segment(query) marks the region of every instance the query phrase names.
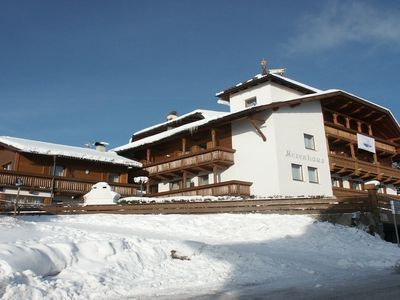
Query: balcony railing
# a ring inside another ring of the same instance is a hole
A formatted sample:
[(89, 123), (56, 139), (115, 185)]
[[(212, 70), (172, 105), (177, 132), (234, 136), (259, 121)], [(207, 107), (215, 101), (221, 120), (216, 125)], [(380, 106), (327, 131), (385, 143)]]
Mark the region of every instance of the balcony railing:
[[(343, 139), (350, 142), (357, 144), (357, 132), (354, 131), (350, 129), (344, 128), (337, 128), (338, 125), (332, 124), (328, 122), (325, 122), (325, 131), (328, 136), (331, 136)], [(373, 137), (375, 140), (375, 146), (377, 149), (391, 153), (396, 153), (396, 149), (392, 143), (390, 143), (386, 142), (379, 138), (375, 137)]]
[(400, 181), (400, 170), (389, 167), (384, 166), (355, 159), (349, 158), (343, 156), (330, 154), (329, 157), (331, 171), (342, 169), (344, 173), (347, 170), (355, 176), (363, 176), (367, 177), (374, 178), (380, 181), (383, 180), (391, 181), (395, 183)]
[(183, 189), (157, 193), (151, 194), (149, 196), (157, 197), (164, 196), (211, 196), (209, 195), (218, 196), (228, 195), (237, 196), (250, 196), (250, 187), (252, 184), (251, 182), (237, 181), (229, 181), (206, 185)]
[[(51, 191), (52, 187), (52, 180), (51, 176), (33, 175), (19, 172), (7, 171), (0, 171), (0, 186), (5, 187), (15, 187), (16, 179), (18, 178), (22, 179), (23, 185), (20, 187), (34, 191)], [(75, 193), (82, 194), (87, 193), (96, 182), (96, 181), (81, 180), (69, 178), (55, 177), (54, 180), (54, 191), (62, 193)], [(117, 183), (109, 183), (112, 189), (123, 196), (131, 196), (137, 194), (137, 185)]]
[(217, 163), (224, 165), (232, 165), (234, 162), (233, 154), (235, 150), (224, 148), (214, 148), (212, 149), (204, 150), (196, 153), (192, 153), (183, 155), (177, 158), (170, 159), (160, 163), (154, 163), (145, 165), (145, 170), (149, 172), (150, 176), (155, 175), (161, 173), (165, 173), (172, 172), (185, 169), (189, 169), (212, 164)]

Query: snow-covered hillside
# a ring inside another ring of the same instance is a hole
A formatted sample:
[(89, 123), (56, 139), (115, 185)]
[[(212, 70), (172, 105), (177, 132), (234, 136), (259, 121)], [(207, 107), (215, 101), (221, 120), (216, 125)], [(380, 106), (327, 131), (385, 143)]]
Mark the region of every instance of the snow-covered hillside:
[[(22, 217), (16, 220), (10, 217), (0, 217), (0, 294), (3, 299), (116, 299), (127, 298), (152, 299), (157, 296), (179, 298), (230, 291), (257, 285), (272, 289), (282, 287), (305, 286), (311, 288), (318, 288), (336, 280), (393, 267), (400, 261), (400, 249), (393, 244), (387, 243), (360, 230), (317, 221), (307, 216), (262, 215), (258, 214), (221, 214), (217, 215), (90, 215)], [(192, 260), (177, 260), (170, 257), (170, 250), (177, 250), (179, 254), (189, 256)]]

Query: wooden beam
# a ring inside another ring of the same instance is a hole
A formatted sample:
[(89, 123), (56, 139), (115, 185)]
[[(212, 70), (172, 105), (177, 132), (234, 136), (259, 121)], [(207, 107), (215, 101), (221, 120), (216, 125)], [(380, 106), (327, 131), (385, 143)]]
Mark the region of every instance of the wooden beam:
[(343, 167), (339, 170), (335, 172), (338, 174), (341, 174), (350, 172), (347, 168)]
[(378, 112), (372, 110), (372, 111), (362, 117), (367, 118), (371, 116), (376, 113)]
[(182, 141), (182, 154), (185, 154), (186, 152), (186, 146), (187, 142), (186, 138), (182, 138), (181, 143)]
[(182, 187), (180, 188), (186, 188), (187, 178), (187, 172), (185, 171), (183, 171), (182, 178)]
[(375, 177), (375, 175), (368, 171), (368, 172), (361, 176), (362, 179), (366, 179)]
[(374, 120), (374, 122), (378, 122), (387, 117), (385, 116), (387, 115), (381, 115), (381, 116)]
[(151, 152), (150, 148), (147, 148), (146, 151), (146, 159), (148, 163), (152, 162), (150, 161), (151, 157)]
[(213, 181), (214, 179), (213, 183), (217, 183), (219, 182), (218, 179), (218, 166), (214, 164), (213, 167)]
[(198, 174), (190, 171), (191, 170), (186, 169), (183, 171), (187, 173), (186, 174), (191, 176), (195, 176)]
[(355, 159), (356, 157), (355, 151), (355, 147), (353, 143), (350, 143), (350, 147), (351, 153), (352, 158)]
[(346, 116), (345, 119), (346, 124), (346, 128), (350, 128), (350, 118)]
[(211, 131), (212, 147), (213, 148), (217, 147), (216, 146), (216, 132), (215, 128), (212, 128)]
[(385, 183), (390, 183), (394, 181), (395, 179), (392, 177), (390, 176), (382, 181)]
[(353, 111), (349, 113), (350, 115), (353, 114), (357, 113), (364, 109), (364, 106), (361, 106), (359, 107)]
[(352, 101), (349, 101), (347, 102), (343, 105), (338, 108), (340, 110), (341, 110), (347, 107), (353, 103)]
[(400, 137), (397, 137), (395, 138), (390, 139), (388, 140), (394, 143), (398, 141), (400, 142)]
[(20, 154), (21, 153), (17, 152), (15, 154), (15, 159), (13, 169), (15, 171), (19, 171), (19, 164), (20, 158)]
[(206, 166), (203, 167), (199, 166), (195, 166), (190, 169), (192, 169), (196, 170), (196, 169), (200, 171), (202, 171), (209, 172), (212, 168), (213, 167), (206, 168)]
[(255, 121), (256, 120), (250, 119), (249, 120), (249, 121), (251, 124), (256, 130), (263, 140), (265, 142), (267, 139), (263, 132), (261, 130), (257, 125)]

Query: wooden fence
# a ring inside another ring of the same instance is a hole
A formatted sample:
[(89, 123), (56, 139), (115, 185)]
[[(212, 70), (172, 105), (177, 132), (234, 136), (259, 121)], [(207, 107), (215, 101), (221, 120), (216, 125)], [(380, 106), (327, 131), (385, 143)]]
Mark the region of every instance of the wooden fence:
[(81, 206), (77, 205), (65, 206), (46, 206), (27, 209), (21, 207), (21, 212), (32, 212), (48, 214), (86, 214), (101, 213), (124, 214), (200, 214), (223, 213), (267, 213), (290, 214), (325, 214), (348, 213), (359, 211), (367, 212), (371, 210), (371, 201), (366, 197), (354, 197), (350, 198), (333, 199), (323, 198), (267, 199), (228, 201), (202, 202), (185, 202), (163, 203), (151, 203), (116, 205), (101, 205)]

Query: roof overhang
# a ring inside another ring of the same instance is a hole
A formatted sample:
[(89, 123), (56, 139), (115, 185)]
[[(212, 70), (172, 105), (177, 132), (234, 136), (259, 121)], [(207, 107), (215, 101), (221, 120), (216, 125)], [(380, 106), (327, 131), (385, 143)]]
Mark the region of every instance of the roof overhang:
[(310, 94), (314, 93), (321, 92), (320, 90), (282, 76), (275, 74), (269, 73), (264, 75), (258, 75), (246, 81), (240, 83), (234, 86), (220, 92), (216, 94), (216, 98), (217, 97), (225, 101), (230, 101), (230, 96), (241, 91), (254, 87), (267, 82), (273, 82), (278, 84), (300, 92), (306, 94)]
[[(272, 110), (276, 110), (282, 107), (294, 107), (308, 102), (319, 101), (322, 103), (338, 97), (342, 97), (356, 101), (363, 105), (376, 109), (388, 115), (388, 117), (392, 120), (400, 137), (400, 129), (399, 125), (389, 110), (366, 100), (341, 90), (329, 90), (321, 92), (315, 92), (312, 94), (302, 96), (291, 100), (276, 102), (264, 105), (256, 106), (233, 113), (228, 114), (219, 118), (212, 119), (208, 121), (203, 120), (201, 124), (192, 123), (198, 129), (222, 125), (243, 119), (263, 111)], [(157, 140), (157, 135), (146, 138), (135, 143), (136, 142), (129, 144), (113, 149), (118, 153), (124, 152), (132, 149), (139, 150), (147, 146), (163, 142), (168, 139), (186, 134), (192, 129), (186, 128), (180, 131), (178, 126), (175, 132), (171, 132), (171, 134), (167, 136), (161, 136)]]

